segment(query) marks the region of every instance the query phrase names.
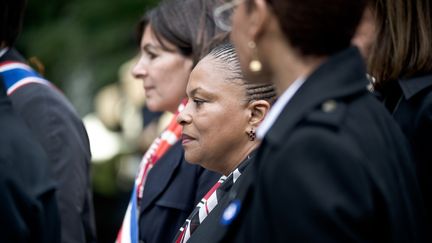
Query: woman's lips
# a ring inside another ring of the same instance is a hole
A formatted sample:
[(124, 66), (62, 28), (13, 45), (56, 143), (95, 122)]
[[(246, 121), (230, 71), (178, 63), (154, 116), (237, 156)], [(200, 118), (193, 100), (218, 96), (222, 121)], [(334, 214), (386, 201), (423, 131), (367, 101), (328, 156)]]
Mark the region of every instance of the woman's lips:
[(188, 143), (193, 141), (194, 140), (196, 139), (192, 137), (184, 133), (183, 133), (181, 137), (182, 141), (182, 145), (184, 145)]

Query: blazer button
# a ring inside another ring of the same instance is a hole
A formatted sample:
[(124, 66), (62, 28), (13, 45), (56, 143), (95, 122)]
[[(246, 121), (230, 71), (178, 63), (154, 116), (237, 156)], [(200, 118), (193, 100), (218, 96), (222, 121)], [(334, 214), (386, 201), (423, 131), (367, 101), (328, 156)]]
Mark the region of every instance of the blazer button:
[(337, 107), (337, 102), (334, 100), (331, 99), (326, 101), (322, 104), (322, 110), (327, 113), (333, 112)]

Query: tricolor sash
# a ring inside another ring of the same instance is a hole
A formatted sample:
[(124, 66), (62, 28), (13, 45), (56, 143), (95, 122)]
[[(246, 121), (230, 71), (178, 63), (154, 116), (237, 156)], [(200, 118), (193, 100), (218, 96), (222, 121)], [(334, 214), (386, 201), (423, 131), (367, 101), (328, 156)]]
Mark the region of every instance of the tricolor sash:
[(145, 183), (149, 172), (158, 161), (180, 138), (182, 130), (182, 126), (178, 124), (176, 120), (178, 113), (184, 109), (186, 103), (185, 99), (180, 105), (177, 112), (166, 129), (161, 134), (152, 144), (144, 155), (139, 167), (138, 175), (136, 176), (133, 190), (127, 210), (123, 220), (122, 226), (117, 235), (116, 243), (138, 243), (138, 238), (139, 210), (139, 206), (142, 199)]
[(9, 96), (18, 89), (28, 84), (34, 83), (45, 84), (43, 85), (53, 86), (50, 82), (45, 79), (38, 73), (28, 65), (24, 63), (11, 61), (8, 61), (0, 63), (0, 75), (3, 79), (3, 82), (5, 86), (7, 91), (7, 95)]

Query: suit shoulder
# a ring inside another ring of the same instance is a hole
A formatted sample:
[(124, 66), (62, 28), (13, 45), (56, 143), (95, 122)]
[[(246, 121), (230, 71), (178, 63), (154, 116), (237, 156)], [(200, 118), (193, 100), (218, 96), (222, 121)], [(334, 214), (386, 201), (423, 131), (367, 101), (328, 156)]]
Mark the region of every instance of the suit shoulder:
[(341, 125), (347, 112), (347, 105), (345, 102), (334, 99), (327, 99), (321, 103), (317, 106), (305, 116), (302, 123), (305, 125), (325, 126), (334, 129), (338, 129)]

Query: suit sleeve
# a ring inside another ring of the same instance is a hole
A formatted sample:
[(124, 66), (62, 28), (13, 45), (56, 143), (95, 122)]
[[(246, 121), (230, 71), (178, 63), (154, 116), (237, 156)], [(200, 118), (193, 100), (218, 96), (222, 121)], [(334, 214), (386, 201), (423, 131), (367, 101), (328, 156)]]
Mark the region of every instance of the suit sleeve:
[(35, 84), (34, 87), (18, 90), (16, 95), (21, 95), (21, 99), (20, 109), (21, 115), (26, 121), (38, 141), (40, 142), (48, 156), (54, 177), (58, 185), (58, 204), (62, 222), (62, 239), (66, 242), (93, 242), (95, 235), (93, 212), (93, 207), (90, 192), (89, 170), (90, 154), (87, 135), (81, 121), (66, 99), (57, 92), (52, 92), (49, 87), (43, 85)]
[(292, 239), (296, 242), (354, 242), (360, 240), (355, 232), (361, 227), (362, 219), (356, 216), (368, 215), (367, 211), (372, 209), (372, 203), (369, 199), (371, 185), (366, 171), (359, 162), (364, 158), (354, 142), (340, 135), (324, 129), (310, 127), (308, 128), (301, 128), (293, 133), (291, 137), (283, 146), (280, 153), (274, 155), (272, 160), (262, 159), (258, 176), (256, 193), (254, 197), (256, 203), (252, 205), (253, 239), (257, 242), (282, 242), (288, 239)]

